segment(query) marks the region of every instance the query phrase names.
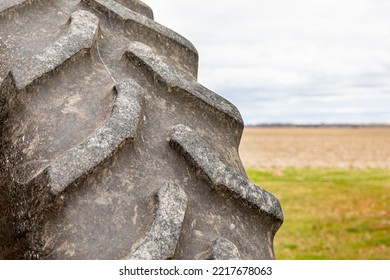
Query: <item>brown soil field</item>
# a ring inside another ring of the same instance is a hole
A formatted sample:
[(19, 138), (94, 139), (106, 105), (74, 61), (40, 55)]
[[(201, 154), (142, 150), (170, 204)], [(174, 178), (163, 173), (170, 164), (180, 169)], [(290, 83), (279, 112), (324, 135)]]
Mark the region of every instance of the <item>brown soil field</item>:
[(240, 146), (240, 155), (245, 167), (260, 169), (287, 168), (347, 168), (351, 169), (380, 168), (390, 169), (390, 128), (245, 128)]

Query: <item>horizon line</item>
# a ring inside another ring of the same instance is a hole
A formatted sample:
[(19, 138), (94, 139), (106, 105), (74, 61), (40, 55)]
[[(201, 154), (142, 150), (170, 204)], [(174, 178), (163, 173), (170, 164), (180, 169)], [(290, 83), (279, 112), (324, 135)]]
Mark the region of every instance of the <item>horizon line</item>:
[(362, 127), (385, 127), (390, 128), (390, 123), (303, 123), (283, 122), (271, 122), (267, 123), (247, 124), (245, 124), (245, 127), (349, 127), (353, 128)]

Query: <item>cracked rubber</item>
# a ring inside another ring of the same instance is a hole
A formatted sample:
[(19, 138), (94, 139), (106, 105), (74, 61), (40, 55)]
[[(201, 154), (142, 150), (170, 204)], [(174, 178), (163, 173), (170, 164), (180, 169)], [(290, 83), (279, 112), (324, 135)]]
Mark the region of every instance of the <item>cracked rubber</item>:
[(194, 46), (185, 38), (154, 21), (152, 9), (144, 2), (136, 0), (5, 0), (0, 3), (0, 202), (0, 259), (274, 259), (273, 238), (284, 220), (279, 201), (270, 193), (249, 181), (238, 154), (238, 148), (243, 128), (241, 115), (234, 105), (197, 82), (198, 55)]

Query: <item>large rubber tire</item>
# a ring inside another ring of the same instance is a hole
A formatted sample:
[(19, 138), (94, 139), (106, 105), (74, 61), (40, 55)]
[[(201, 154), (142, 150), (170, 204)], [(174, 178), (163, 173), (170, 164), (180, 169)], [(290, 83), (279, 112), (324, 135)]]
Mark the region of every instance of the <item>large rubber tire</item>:
[(238, 148), (243, 126), (240, 114), (233, 105), (196, 82), (198, 57), (196, 49), (186, 39), (153, 21), (153, 13), (146, 4), (133, 0), (57, 0), (6, 0), (0, 2), (0, 105), (1, 144), (0, 165), (0, 259), (273, 259), (273, 237), (284, 219), (278, 200), (271, 194), (249, 182), (239, 157)]

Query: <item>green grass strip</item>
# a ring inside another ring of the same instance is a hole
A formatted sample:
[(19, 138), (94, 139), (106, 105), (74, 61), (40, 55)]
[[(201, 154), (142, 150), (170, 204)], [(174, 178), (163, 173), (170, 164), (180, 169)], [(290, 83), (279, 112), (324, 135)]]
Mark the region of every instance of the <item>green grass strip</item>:
[(277, 169), (270, 171), (262, 171), (251, 169), (246, 170), (251, 181), (274, 194), (281, 202), (285, 217), (285, 221), (275, 237), (275, 252), (278, 259), (390, 259), (390, 170), (375, 169), (359, 170), (337, 169)]

